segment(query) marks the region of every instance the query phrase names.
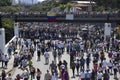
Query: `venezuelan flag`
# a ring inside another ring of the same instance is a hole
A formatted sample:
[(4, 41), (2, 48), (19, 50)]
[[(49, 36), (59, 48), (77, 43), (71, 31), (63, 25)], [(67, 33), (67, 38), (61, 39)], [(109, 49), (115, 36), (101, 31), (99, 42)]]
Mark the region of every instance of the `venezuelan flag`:
[(52, 13), (48, 14), (47, 15), (48, 21), (51, 22), (55, 22), (56, 20), (56, 14)]

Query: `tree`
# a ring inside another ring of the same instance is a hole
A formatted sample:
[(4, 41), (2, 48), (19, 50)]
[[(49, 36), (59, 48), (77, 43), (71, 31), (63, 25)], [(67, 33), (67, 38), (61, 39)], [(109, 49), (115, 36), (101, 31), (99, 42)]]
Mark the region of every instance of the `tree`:
[(11, 0), (0, 0), (0, 6), (10, 6), (12, 4)]
[(97, 4), (98, 7), (102, 6), (106, 8), (107, 9), (111, 9), (118, 8), (119, 10), (120, 7), (119, 2), (120, 4), (120, 0), (94, 0)]
[(95, 9), (97, 11), (104, 11), (105, 9), (105, 7), (104, 6), (100, 6)]
[(59, 5), (59, 6), (61, 10), (64, 10), (66, 7), (66, 5), (62, 4)]
[(70, 9), (72, 6), (73, 8), (73, 4), (69, 3), (67, 3), (66, 6), (67, 7)]
[(12, 12), (12, 13), (16, 12), (20, 12), (21, 11), (21, 7), (19, 6), (13, 7), (15, 6), (3, 6), (5, 7), (0, 7), (0, 12)]
[(3, 19), (2, 20), (2, 27), (6, 28), (5, 29), (6, 41), (7, 42), (12, 38), (14, 34), (13, 35), (14, 31), (13, 27), (14, 25), (14, 21), (11, 19), (5, 18)]

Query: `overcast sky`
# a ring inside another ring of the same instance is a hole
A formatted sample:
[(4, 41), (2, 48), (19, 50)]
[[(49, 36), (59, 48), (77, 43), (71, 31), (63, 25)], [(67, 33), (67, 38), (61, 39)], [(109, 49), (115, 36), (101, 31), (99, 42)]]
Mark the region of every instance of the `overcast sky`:
[(43, 0), (37, 0), (41, 2), (41, 1), (45, 1)]

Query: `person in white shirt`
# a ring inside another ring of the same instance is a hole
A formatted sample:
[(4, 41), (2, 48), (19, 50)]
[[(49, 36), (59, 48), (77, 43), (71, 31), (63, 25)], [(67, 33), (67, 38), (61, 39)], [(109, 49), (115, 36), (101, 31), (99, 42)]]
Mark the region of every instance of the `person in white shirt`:
[[(108, 68), (108, 71), (111, 75), (112, 73), (113, 64), (111, 60), (107, 62), (109, 63), (107, 64)], [(110, 71), (111, 69), (111, 73)]]
[(50, 80), (58, 80), (56, 75), (57, 74), (53, 73), (51, 78), (53, 78)]
[(16, 51), (14, 54), (14, 59), (18, 59), (19, 57), (19, 55)]
[(102, 80), (103, 75), (101, 71), (100, 70), (97, 74), (97, 78), (98, 80)]
[(106, 70), (107, 68), (107, 63), (106, 58), (104, 61), (103, 59), (102, 66), (103, 70)]
[(85, 80), (85, 74), (84, 70), (82, 71), (81, 71), (80, 75), (79, 80)]
[(45, 51), (44, 55), (45, 57), (45, 63), (46, 65), (49, 64), (49, 52)]
[(5, 64), (5, 68), (7, 68), (9, 59), (7, 55), (5, 55), (4, 60)]
[(28, 70), (24, 70), (22, 74), (23, 79), (25, 80), (29, 80), (29, 74)]

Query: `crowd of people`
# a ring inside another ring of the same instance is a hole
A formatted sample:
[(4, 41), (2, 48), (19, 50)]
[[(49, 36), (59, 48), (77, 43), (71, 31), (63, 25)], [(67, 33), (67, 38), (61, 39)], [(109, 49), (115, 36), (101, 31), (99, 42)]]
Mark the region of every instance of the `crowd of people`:
[[(8, 51), (8, 56), (3, 54), (1, 59), (5, 59), (7, 60), (2, 60), (3, 65), (5, 64), (6, 69), (7, 67), (6, 63), (7, 64), (13, 53), (14, 57), (14, 62), (13, 66), (15, 67), (19, 67), (24, 72), (20, 74), (17, 74), (15, 80), (19, 80), (21, 79), (28, 80), (32, 79), (31, 80), (35, 79), (40, 80), (41, 76), (44, 76), (44, 80), (59, 80), (57, 79), (66, 80), (70, 80), (71, 77), (69, 73), (69, 69), (73, 70), (72, 71), (72, 78), (79, 77), (79, 80), (111, 80), (111, 76), (115, 77), (114, 78), (114, 79), (118, 79), (118, 73), (120, 76), (120, 41), (114, 38), (114, 33), (115, 32), (111, 33), (111, 37), (104, 39), (104, 29), (101, 27), (94, 26), (89, 28), (87, 25), (86, 30), (82, 29), (79, 24), (64, 23), (54, 24), (44, 23), (43, 25), (42, 23), (38, 25), (40, 26), (35, 27), (35, 25), (33, 28), (29, 27), (21, 29), (19, 31), (20, 38), (17, 38), (9, 44)], [(32, 58), (35, 56), (35, 52), (37, 52), (37, 61), (41, 61), (41, 56), (44, 56), (45, 60), (45, 65), (48, 65), (50, 70), (46, 70), (46, 74), (44, 75), (42, 74), (42, 70), (38, 68), (36, 68), (33, 64)], [(6, 78), (12, 78), (10, 73), (8, 77), (3, 69), (2, 74), (2, 80), (12, 80)], [(66, 59), (62, 61), (62, 55), (67, 53), (70, 57), (70, 61), (69, 63)], [(51, 57), (49, 52), (52, 52), (53, 58), (53, 60), (51, 64), (49, 60)], [(58, 59), (58, 64), (57, 62)]]
[[(120, 13), (120, 11), (118, 10), (106, 11), (102, 10), (104, 11), (80, 11), (70, 12), (72, 11), (63, 12), (61, 11), (56, 13), (56, 15), (65, 15), (70, 13), (76, 15), (80, 15), (78, 16), (85, 15), (83, 17), (86, 15), (103, 15), (103, 16), (107, 14), (109, 14), (115, 16), (114, 14), (116, 14), (116, 15)], [(24, 12), (15, 12), (17, 13), (9, 12), (0, 12), (1, 15), (9, 15), (7, 16), (12, 15), (16, 15), (21, 17), (28, 16), (32, 16), (30, 15), (35, 16), (37, 16), (35, 17), (40, 16), (46, 16), (47, 14), (47, 12), (36, 12), (38, 11), (34, 12), (30, 12), (26, 11), (28, 12), (22, 11)]]
[[(21, 38), (29, 38), (33, 39), (31, 38), (35, 39), (33, 38), (38, 39), (39, 38), (44, 40), (47, 39), (45, 40), (50, 39), (55, 39), (64, 38), (68, 38), (72, 37), (77, 38), (78, 31), (79, 27), (77, 25), (74, 27), (73, 28), (74, 24), (71, 23), (67, 24), (63, 23), (59, 23), (55, 24), (57, 23), (53, 24), (55, 23), (51, 24), (43, 23), (44, 24), (39, 24), (39, 26), (30, 27), (29, 25), (30, 28), (28, 28), (24, 27), (20, 28), (19, 33)], [(24, 24), (23, 26), (25, 26)]]

